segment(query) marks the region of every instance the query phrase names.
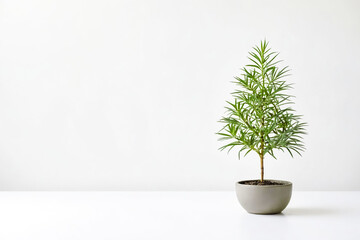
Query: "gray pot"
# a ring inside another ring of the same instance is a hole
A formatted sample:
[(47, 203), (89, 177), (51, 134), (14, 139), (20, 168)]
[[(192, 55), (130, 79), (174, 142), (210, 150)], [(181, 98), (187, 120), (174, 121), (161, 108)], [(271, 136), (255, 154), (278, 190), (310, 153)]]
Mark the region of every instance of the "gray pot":
[(274, 181), (284, 184), (282, 185), (247, 185), (243, 183), (246, 181), (241, 181), (236, 183), (236, 191), (237, 197), (240, 203), (245, 210), (250, 213), (257, 214), (274, 214), (279, 213), (285, 209), (289, 202), (291, 197), (292, 191), (292, 183), (287, 181), (275, 180), (270, 181)]

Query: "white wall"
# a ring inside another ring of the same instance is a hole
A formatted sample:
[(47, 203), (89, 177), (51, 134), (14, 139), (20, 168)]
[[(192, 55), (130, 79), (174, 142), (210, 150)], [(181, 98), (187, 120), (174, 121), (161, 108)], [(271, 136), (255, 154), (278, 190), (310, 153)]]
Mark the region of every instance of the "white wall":
[(91, 1), (69, 0), (1, 0), (0, 8), (0, 189), (5, 190), (231, 190), (237, 179), (259, 178), (259, 161), (256, 155), (237, 161), (235, 152), (228, 155), (217, 150), (220, 145), (215, 134), (221, 126), (217, 122), (224, 112), (225, 100), (231, 100), (230, 93), (233, 89), (232, 77), (240, 73), (240, 68), (247, 63), (247, 52), (266, 37), (272, 46), (292, 69), (291, 81), (296, 83), (294, 93), (297, 97), (295, 107), (309, 124), (306, 140), (307, 150), (302, 157), (291, 158), (287, 155), (280, 155), (280, 160), (266, 159), (265, 177), (292, 180), (296, 190), (360, 190), (359, 124), (360, 100), (359, 90), (360, 84), (359, 60), (360, 50), (360, 1), (333, 1), (241, 1), (235, 0), (219, 1), (197, 0), (181, 1), (123, 1), (113, 0)]

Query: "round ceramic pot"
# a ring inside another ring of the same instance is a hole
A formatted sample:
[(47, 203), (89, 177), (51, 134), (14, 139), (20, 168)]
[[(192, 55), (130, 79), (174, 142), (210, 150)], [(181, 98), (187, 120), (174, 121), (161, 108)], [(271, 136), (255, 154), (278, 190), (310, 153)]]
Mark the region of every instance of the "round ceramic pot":
[(248, 185), (243, 183), (250, 180), (245, 181), (241, 181), (236, 183), (236, 191), (237, 197), (241, 205), (247, 212), (255, 214), (274, 214), (281, 213), (285, 209), (289, 202), (291, 198), (292, 192), (292, 183), (287, 181), (277, 180), (270, 180), (276, 182), (281, 183), (281, 185)]

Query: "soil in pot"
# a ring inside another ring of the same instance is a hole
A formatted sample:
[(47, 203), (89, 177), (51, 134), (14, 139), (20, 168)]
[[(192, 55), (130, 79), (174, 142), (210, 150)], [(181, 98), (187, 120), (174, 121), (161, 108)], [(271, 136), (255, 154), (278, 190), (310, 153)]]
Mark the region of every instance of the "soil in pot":
[(284, 183), (271, 180), (265, 180), (262, 182), (259, 180), (247, 180), (249, 181), (244, 181), (240, 182), (241, 184), (250, 185), (284, 185)]

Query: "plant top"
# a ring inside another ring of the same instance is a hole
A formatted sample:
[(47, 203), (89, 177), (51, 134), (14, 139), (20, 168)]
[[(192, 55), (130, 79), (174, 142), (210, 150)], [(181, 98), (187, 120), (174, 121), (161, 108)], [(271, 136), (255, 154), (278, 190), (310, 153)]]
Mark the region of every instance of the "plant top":
[(262, 171), (262, 181), (263, 179), (263, 159), (267, 153), (276, 159), (274, 152), (275, 149), (288, 151), (293, 158), (293, 153), (301, 154), (300, 152), (305, 150), (302, 140), (302, 135), (306, 133), (304, 128), (306, 123), (301, 122), (301, 115), (296, 115), (292, 107), (293, 103), (292, 100), (293, 96), (289, 95), (286, 91), (292, 88), (292, 84), (286, 82), (284, 79), (288, 75), (289, 71), (288, 66), (281, 68), (277, 66), (280, 61), (277, 58), (279, 53), (274, 52), (268, 47), (268, 43), (265, 39), (260, 45), (253, 48), (254, 52), (249, 52), (251, 63), (242, 69), (242, 73), (240, 77), (236, 77), (234, 82), (238, 88), (231, 94), (234, 98), (234, 102), (227, 102), (227, 115), (220, 120), (225, 126), (217, 133), (222, 137), (218, 140), (225, 140), (230, 141), (219, 149), (222, 150), (226, 149), (230, 150), (239, 145), (239, 159), (241, 152), (245, 151), (244, 157), (251, 151), (255, 152), (260, 156)]

